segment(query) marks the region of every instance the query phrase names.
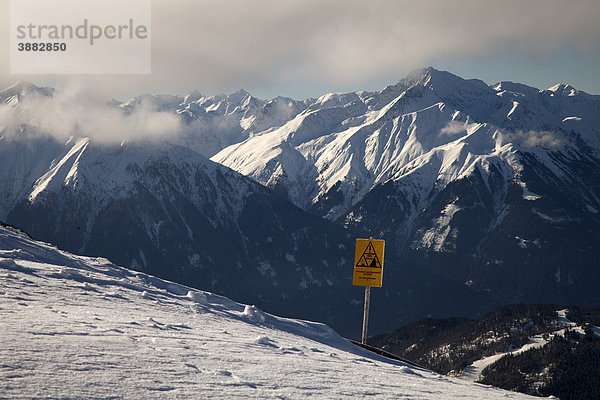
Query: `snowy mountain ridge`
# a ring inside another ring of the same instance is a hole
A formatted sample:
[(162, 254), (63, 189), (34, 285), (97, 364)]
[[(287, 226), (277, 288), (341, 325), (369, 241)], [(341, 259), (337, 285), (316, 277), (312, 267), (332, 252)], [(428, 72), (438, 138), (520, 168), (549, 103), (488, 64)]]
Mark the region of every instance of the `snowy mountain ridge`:
[[(492, 165), (500, 170), (507, 181), (514, 179), (521, 168), (515, 152), (536, 148), (536, 152), (553, 171), (561, 171), (563, 167), (548, 159), (547, 151), (565, 147), (572, 139), (568, 130), (574, 130), (591, 149), (600, 149), (597, 132), (599, 99), (581, 92), (560, 90), (561, 85), (542, 91), (522, 85), (503, 82), (491, 87), (478, 80), (464, 80), (451, 74), (430, 68), (413, 72), (406, 80), (379, 93), (326, 94), (282, 127), (252, 136), (219, 152), (212, 159), (230, 167), (270, 187), (284, 187), (293, 202), (303, 208), (317, 207), (329, 218), (334, 219), (343, 215), (375, 186), (390, 180), (397, 181), (426, 165), (430, 170), (424, 177), (429, 182), (423, 185), (424, 192), (413, 193), (419, 197), (426, 197), (433, 187), (432, 183), (439, 184), (465, 177), (477, 165), (485, 171), (493, 158)], [(591, 102), (586, 108), (580, 107), (585, 100)], [(431, 164), (439, 166), (431, 171)]]
[[(255, 98), (243, 89), (230, 95), (204, 96), (196, 90), (185, 96), (145, 95), (115, 105), (129, 113), (142, 106), (178, 115), (186, 122), (178, 134), (167, 140), (189, 148), (287, 195), (293, 203), (304, 209), (313, 209), (331, 219), (341, 217), (374, 187), (391, 179), (396, 181), (442, 155), (437, 175), (427, 178), (439, 184), (463, 177), (489, 157), (495, 158), (507, 180), (513, 179), (519, 172), (518, 158), (510, 156), (516, 151), (537, 148), (538, 157), (547, 158), (547, 150), (566, 147), (574, 138), (568, 135), (572, 130), (592, 149), (600, 149), (600, 139), (597, 134), (599, 99), (561, 83), (545, 91), (508, 81), (489, 86), (478, 80), (465, 80), (447, 72), (425, 68), (414, 71), (398, 83), (378, 92), (329, 93), (318, 98), (301, 101), (280, 97), (267, 101)], [(37, 92), (52, 96), (52, 91), (46, 88), (36, 90), (25, 82), (0, 92), (3, 102), (13, 104), (16, 91), (23, 95)], [(545, 164), (555, 172), (563, 170), (550, 159)], [(423, 186), (428, 190), (433, 186), (429, 183)], [(420, 198), (428, 193), (414, 193)], [(453, 147), (464, 148), (448, 152)]]
[[(28, 150), (32, 150), (31, 154), (23, 154), (20, 141), (7, 141), (2, 149), (3, 179), (4, 195), (0, 204), (0, 218), (6, 218), (8, 214), (24, 196), (30, 204), (40, 203), (39, 197), (47, 196), (51, 193), (59, 193), (64, 190), (84, 196), (91, 215), (97, 215), (108, 202), (116, 196), (135, 191), (134, 183), (143, 176), (142, 172), (151, 165), (170, 164), (185, 173), (174, 178), (168, 183), (184, 193), (197, 206), (201, 206), (203, 193), (198, 191), (193, 181), (195, 171), (202, 171), (213, 185), (217, 185), (217, 175), (236, 177), (230, 170), (213, 163), (187, 148), (167, 143), (124, 143), (120, 145), (108, 146), (95, 143), (88, 138), (69, 138), (64, 145), (46, 138), (38, 138), (36, 144), (29, 143)], [(241, 203), (257, 186), (237, 176), (234, 190), (230, 189), (228, 193), (232, 198), (225, 200), (221, 198), (215, 199), (213, 217), (218, 218), (239, 214)], [(162, 190), (162, 183), (146, 180), (149, 189), (156, 193)], [(42, 175), (34, 172), (45, 165), (49, 167)], [(91, 227), (84, 224), (88, 232)], [(27, 192), (23, 193), (22, 188), (26, 188)], [(31, 159), (23, 158), (28, 155)]]

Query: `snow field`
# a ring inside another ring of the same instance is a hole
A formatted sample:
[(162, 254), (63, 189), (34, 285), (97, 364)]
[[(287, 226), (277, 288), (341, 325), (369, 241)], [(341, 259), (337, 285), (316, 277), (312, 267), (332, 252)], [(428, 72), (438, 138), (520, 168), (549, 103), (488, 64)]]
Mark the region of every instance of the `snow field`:
[(0, 393), (2, 398), (264, 398), (294, 399), (311, 397), (332, 399), (373, 397), (378, 398), (436, 399), (445, 398), (490, 399), (519, 399), (527, 396), (446, 377), (374, 355), (349, 343), (323, 324), (272, 316), (252, 306), (239, 304), (221, 296), (199, 291), (111, 265), (104, 259), (74, 256), (0, 227), (0, 330), (3, 344), (0, 348)]

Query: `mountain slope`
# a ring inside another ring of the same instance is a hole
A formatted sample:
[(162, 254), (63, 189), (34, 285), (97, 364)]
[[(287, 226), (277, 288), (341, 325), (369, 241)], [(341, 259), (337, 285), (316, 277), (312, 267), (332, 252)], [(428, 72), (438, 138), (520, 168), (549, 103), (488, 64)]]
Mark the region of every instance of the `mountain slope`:
[(468, 397), (474, 399), (524, 399), (530, 397), (441, 376), (375, 355), (352, 345), (323, 324), (277, 317), (263, 312), (258, 308), (234, 302), (229, 299), (116, 266), (105, 259), (75, 256), (30, 238), (14, 229), (0, 226), (0, 328), (3, 335), (3, 345), (0, 349), (0, 384), (3, 399), (58, 397), (97, 398), (103, 397), (150, 398), (255, 398), (278, 397), (309, 398), (404, 397), (430, 399)]
[(534, 395), (553, 395), (565, 400), (597, 397), (600, 387), (595, 378), (600, 371), (597, 361), (597, 355), (600, 348), (600, 312), (596, 310), (548, 305), (521, 305), (504, 306), (476, 320), (460, 318), (448, 319), (428, 319), (409, 324), (391, 333), (370, 338), (370, 343), (400, 356), (408, 358), (442, 373), (468, 380), (481, 382)]
[[(3, 171), (4, 176), (14, 176), (20, 183), (44, 168), (37, 163), (46, 163), (47, 171), (29, 186), (29, 191), (22, 194), (22, 187), (5, 193), (20, 193), (21, 197), (6, 202), (8, 211), (2, 218), (26, 230), (36, 237), (52, 242), (61, 247), (81, 254), (100, 255), (127, 266), (218, 293), (226, 293), (244, 301), (253, 302), (271, 311), (287, 311), (292, 315), (336, 322), (345, 321), (343, 310), (353, 297), (345, 260), (352, 241), (343, 230), (331, 223), (307, 214), (256, 183), (185, 148), (165, 143), (134, 143), (118, 145), (101, 145), (87, 139), (77, 139), (61, 145), (53, 142), (52, 148), (60, 150), (54, 156), (27, 160), (25, 170), (16, 165)], [(2, 160), (11, 160), (9, 154), (27, 155), (19, 150), (24, 143), (16, 140), (5, 142), (0, 151)], [(42, 144), (28, 141), (26, 145), (39, 150)], [(337, 296), (330, 296), (333, 287)]]

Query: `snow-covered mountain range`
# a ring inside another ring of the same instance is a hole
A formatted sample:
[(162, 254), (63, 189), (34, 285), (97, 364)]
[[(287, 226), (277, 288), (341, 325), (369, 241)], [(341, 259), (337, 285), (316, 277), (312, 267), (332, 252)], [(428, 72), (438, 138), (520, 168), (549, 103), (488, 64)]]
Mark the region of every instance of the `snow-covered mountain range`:
[[(175, 133), (144, 138), (116, 125), (108, 143), (87, 127), (97, 122), (86, 108), (62, 100), (58, 91), (21, 83), (0, 93), (0, 186), (0, 218), (69, 250), (108, 257), (114, 262), (255, 303), (273, 312), (298, 307), (292, 315), (326, 321), (347, 334), (345, 323), (358, 324), (361, 292), (349, 287), (354, 237), (376, 237), (386, 239), (386, 266), (383, 290), (374, 291), (374, 304), (385, 304), (385, 310), (373, 312), (375, 330), (388, 331), (407, 321), (427, 316), (474, 315), (504, 302), (551, 302), (600, 306), (600, 274), (595, 257), (600, 245), (600, 98), (561, 84), (544, 91), (508, 81), (490, 85), (429, 68), (413, 72), (401, 81), (378, 92), (333, 93), (302, 101), (281, 97), (266, 102), (243, 91), (221, 96), (204, 96), (196, 91), (184, 96), (146, 95), (124, 102), (113, 101), (105, 105), (105, 114), (120, 113), (128, 122), (149, 119), (171, 124), (165, 116), (176, 117)], [(78, 110), (67, 128), (35, 117), (51, 104), (57, 110)]]
[(284, 125), (254, 135), (217, 153), (213, 159), (287, 195), (298, 206), (337, 222), (360, 236), (385, 237), (390, 252), (403, 267), (390, 273), (393, 287), (408, 275), (426, 271), (446, 277), (457, 283), (492, 293), (504, 302), (555, 302), (599, 305), (600, 297), (595, 288), (600, 281), (600, 271), (595, 260), (600, 243), (600, 98), (561, 84), (542, 90), (511, 82), (501, 82), (490, 86), (479, 80), (466, 80), (446, 72), (429, 68), (413, 72), (406, 78), (380, 92), (361, 92), (324, 95)]
[(140, 399), (203, 398), (220, 399), (243, 398), (358, 398), (362, 397), (438, 399), (444, 398), (497, 399), (526, 399), (531, 397), (482, 385), (450, 378), (376, 355), (353, 345), (323, 324), (279, 317), (268, 314), (253, 306), (241, 304), (224, 297), (116, 266), (105, 259), (76, 256), (34, 240), (12, 228), (0, 226), (0, 328), (3, 344), (0, 348), (0, 390), (4, 399), (41, 398), (119, 398)]
[[(227, 147), (211, 158), (271, 187), (281, 186), (289, 192), (291, 200), (300, 207), (315, 209), (332, 220), (345, 214), (374, 187), (389, 181), (413, 181), (414, 188), (407, 197), (415, 197), (414, 211), (418, 211), (434, 185), (440, 189), (449, 183), (471, 175), (476, 167), (485, 172), (497, 169), (505, 180), (511, 181), (517, 178), (522, 166), (516, 152), (534, 150), (553, 172), (559, 173), (561, 166), (557, 166), (545, 155), (550, 151), (565, 148), (574, 139), (573, 131), (591, 148), (599, 148), (598, 125), (600, 121), (598, 110), (599, 99), (562, 84), (543, 91), (504, 81), (491, 87), (478, 80), (464, 80), (451, 74), (430, 68), (414, 72), (402, 81), (379, 92), (362, 92), (324, 95), (283, 125), (251, 136), (238, 144)], [(597, 206), (596, 199), (588, 195), (585, 199), (590, 207)]]

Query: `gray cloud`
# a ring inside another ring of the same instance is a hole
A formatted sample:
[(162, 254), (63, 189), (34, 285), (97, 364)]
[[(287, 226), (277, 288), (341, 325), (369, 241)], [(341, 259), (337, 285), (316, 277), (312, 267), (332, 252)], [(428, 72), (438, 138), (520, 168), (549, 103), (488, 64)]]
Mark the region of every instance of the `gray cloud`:
[(449, 123), (440, 130), (440, 136), (447, 136), (451, 137), (456, 135), (459, 134), (466, 134), (466, 128), (465, 123), (463, 123), (455, 121), (450, 121)]
[[(393, 83), (412, 69), (430, 64), (442, 59), (473, 59), (504, 54), (543, 59), (565, 47), (581, 54), (598, 54), (600, 50), (600, 32), (597, 28), (597, 17), (600, 13), (600, 2), (592, 0), (567, 1), (563, 0), (496, 1), (462, 0), (454, 1), (324, 0), (154, 0), (152, 9), (153, 71), (151, 76), (84, 77), (87, 83), (98, 87), (129, 88), (136, 93), (146, 90), (154, 92), (182, 92), (196, 87), (208, 93), (229, 91), (242, 87), (263, 93), (288, 95), (303, 88), (322, 87), (333, 89), (350, 86), (358, 90), (369, 83), (383, 81)], [(7, 0), (1, 0), (0, 8), (6, 7)], [(2, 82), (7, 80), (6, 74), (2, 74)]]
[(75, 86), (69, 86), (61, 91), (56, 91), (53, 97), (39, 96), (32, 94), (28, 95), (17, 105), (0, 104), (0, 135), (8, 138), (18, 133), (21, 126), (26, 125), (34, 127), (27, 132), (36, 135), (48, 135), (64, 140), (72, 136), (79, 137), (89, 137), (100, 143), (110, 143), (125, 140), (155, 140), (167, 138), (180, 132), (182, 128), (181, 122), (176, 114), (157, 111), (153, 104), (146, 102), (142, 102), (132, 111), (127, 113), (117, 107), (111, 105), (88, 90)]
[(553, 150), (557, 150), (567, 145), (568, 141), (565, 137), (557, 132), (547, 131), (535, 131), (533, 130), (527, 131), (518, 130), (514, 132), (501, 133), (499, 138), (502, 145), (512, 142), (522, 146), (526, 148), (541, 147)]

